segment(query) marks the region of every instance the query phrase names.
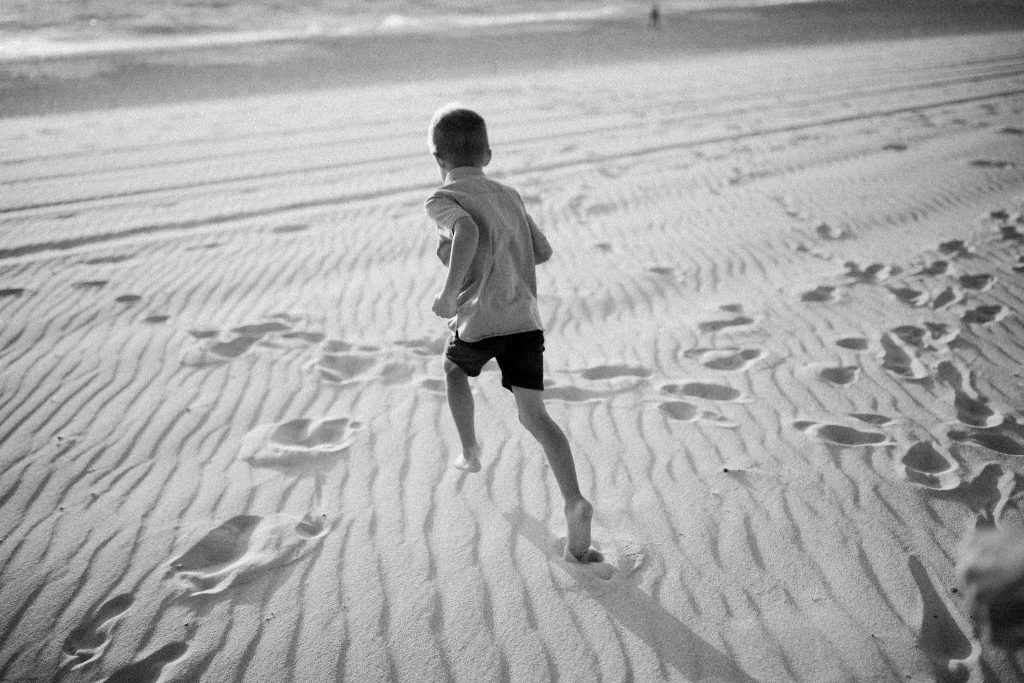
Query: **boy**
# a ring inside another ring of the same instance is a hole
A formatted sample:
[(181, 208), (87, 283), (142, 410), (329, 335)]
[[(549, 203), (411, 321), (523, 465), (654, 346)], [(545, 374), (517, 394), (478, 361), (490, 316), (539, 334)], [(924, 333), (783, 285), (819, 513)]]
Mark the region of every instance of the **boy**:
[(454, 103), (437, 110), (430, 124), (429, 143), (445, 184), (426, 201), (426, 211), (437, 226), (439, 238), (438, 256), (449, 269), (442, 290), (434, 297), (433, 313), (448, 320), (453, 333), (446, 349), (444, 363), (448, 400), (464, 453), (454, 465), (469, 472), (480, 471), (480, 449), (475, 435), (474, 404), (468, 378), (478, 376), (484, 364), (494, 357), (502, 371), (502, 384), (513, 393), (521, 423), (541, 444), (564, 499), (568, 534), (564, 558), (583, 563), (600, 560), (600, 554), (590, 548), (592, 507), (580, 492), (570, 446), (561, 428), (549, 417), (543, 402), (543, 330), (537, 303), (535, 265), (550, 259), (551, 246), (529, 215), (517, 192), (484, 176), (483, 169), (492, 158), (483, 117)]

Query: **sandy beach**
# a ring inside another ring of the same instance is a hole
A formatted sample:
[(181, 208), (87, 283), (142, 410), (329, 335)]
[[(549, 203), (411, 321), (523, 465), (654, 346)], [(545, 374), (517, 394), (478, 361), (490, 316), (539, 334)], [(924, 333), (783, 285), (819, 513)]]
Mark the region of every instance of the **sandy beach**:
[[(946, 24), (927, 35), (857, 34), (845, 41), (771, 40), (701, 51), (663, 45), (591, 59), (546, 59), (563, 41), (554, 32), (529, 34), (534, 59), (503, 65), (478, 44), (481, 68), (396, 70), (378, 83), (363, 70), (317, 87), (278, 87), (277, 76), (215, 96), (231, 69), (200, 73), (191, 94), (137, 84), (174, 61), (150, 55), (116, 71), (75, 71), (75, 60), (6, 66), (0, 148), (0, 681), (125, 681), (1012, 681), (1024, 678), (1024, 657), (994, 645), (973, 623), (957, 568), (962, 545), (978, 527), (1024, 528), (1024, 26), (957, 34)], [(555, 480), (490, 364), (474, 385), (483, 469), (471, 475), (450, 466), (460, 447), (445, 400), (440, 358), (447, 330), (429, 309), (444, 276), (422, 203), (439, 181), (425, 138), (432, 110), (455, 99), (487, 118), (494, 157), (487, 173), (518, 188), (556, 253), (537, 273), (545, 327), (547, 405), (574, 445), (582, 487), (595, 506), (594, 541), (605, 561), (575, 566), (560, 559), (566, 531)]]

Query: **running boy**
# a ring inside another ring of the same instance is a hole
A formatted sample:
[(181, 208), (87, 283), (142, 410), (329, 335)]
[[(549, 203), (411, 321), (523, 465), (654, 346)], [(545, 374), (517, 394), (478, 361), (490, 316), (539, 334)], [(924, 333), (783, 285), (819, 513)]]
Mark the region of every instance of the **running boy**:
[(580, 562), (600, 561), (600, 554), (590, 548), (592, 507), (580, 492), (571, 449), (563, 432), (547, 413), (543, 400), (543, 361), (544, 339), (537, 301), (535, 267), (552, 256), (550, 244), (527, 213), (518, 192), (486, 177), (483, 170), (491, 158), (485, 122), (478, 114), (453, 103), (440, 108), (432, 118), (429, 134), (430, 149), (440, 169), (444, 184), (426, 202), (426, 211), (437, 226), (439, 238), (438, 256), (449, 269), (442, 290), (434, 297), (433, 313), (448, 320), (453, 333), (446, 349), (444, 363), (448, 400), (464, 453), (454, 465), (470, 472), (480, 471), (480, 449), (475, 434), (473, 397), (467, 377), (478, 377), (484, 364), (494, 357), (500, 367), (503, 385), (513, 393), (521, 423), (541, 444), (564, 499), (568, 534), (564, 557)]

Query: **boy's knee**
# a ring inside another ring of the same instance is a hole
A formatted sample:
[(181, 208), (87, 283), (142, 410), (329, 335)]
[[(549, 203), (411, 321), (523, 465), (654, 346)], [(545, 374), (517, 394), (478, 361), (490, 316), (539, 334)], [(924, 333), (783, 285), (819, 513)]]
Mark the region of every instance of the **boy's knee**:
[(443, 360), (443, 367), (446, 377), (450, 378), (467, 377), (466, 373), (457, 365), (448, 358), (446, 356)]
[(530, 432), (534, 433), (545, 428), (550, 419), (542, 403), (530, 403), (520, 403), (518, 406), (518, 415), (520, 423)]

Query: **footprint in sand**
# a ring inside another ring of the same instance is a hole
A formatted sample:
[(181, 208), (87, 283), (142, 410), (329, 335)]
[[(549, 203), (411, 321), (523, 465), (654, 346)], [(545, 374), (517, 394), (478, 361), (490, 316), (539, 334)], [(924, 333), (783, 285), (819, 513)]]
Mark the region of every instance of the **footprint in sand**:
[(954, 407), (958, 421), (968, 426), (984, 429), (992, 428), (1002, 424), (1005, 419), (1003, 415), (995, 411), (987, 405), (987, 400), (979, 395), (973, 384), (971, 374), (969, 370), (952, 361), (944, 360), (936, 368), (936, 380), (954, 390)]
[(885, 151), (904, 151), (909, 147), (905, 144), (901, 143), (887, 143), (881, 148)]
[(435, 394), (446, 395), (447, 391), (445, 381), (437, 379), (429, 378), (421, 381), (419, 385), (424, 391)]
[(927, 292), (913, 289), (908, 287), (887, 287), (888, 291), (894, 295), (897, 299), (906, 304), (913, 307), (919, 307), (923, 306), (928, 302), (929, 296)]
[(703, 348), (693, 348), (684, 352), (684, 357), (694, 359), (702, 365), (710, 369), (724, 371), (745, 371), (766, 356), (765, 352), (759, 349), (725, 348), (721, 349)]
[(215, 329), (193, 329), (188, 332), (193, 338), (199, 340), (197, 347), (186, 352), (183, 358), (183, 364), (191, 366), (202, 366), (227, 362), (244, 354), (257, 344), (270, 347), (281, 347), (275, 340), (284, 339), (294, 339), (314, 343), (321, 341), (324, 336), (317, 333), (294, 331), (290, 325), (283, 321), (294, 322), (299, 319), (283, 312), (267, 316), (264, 322), (241, 325), (230, 329), (226, 335)]
[(802, 292), (799, 299), (803, 302), (814, 303), (830, 303), (840, 300), (843, 290), (831, 285), (822, 285), (813, 289)]
[(960, 327), (954, 327), (945, 323), (933, 322), (923, 322), (923, 328), (916, 328), (924, 332), (919, 338), (918, 345), (927, 348), (937, 351), (944, 351), (957, 340), (961, 332)]
[(844, 264), (846, 271), (844, 274), (852, 279), (857, 283), (866, 284), (876, 284), (884, 281), (902, 272), (899, 267), (878, 263), (871, 263), (866, 266), (862, 266), (856, 262), (849, 261)]
[(1024, 129), (1013, 127), (1005, 127), (997, 131), (1002, 134), (1014, 135), (1019, 136), (1024, 135)]
[(22, 295), (26, 290), (25, 288), (12, 287), (14, 288), (0, 288), (0, 298), (15, 297)]
[(706, 333), (717, 332), (735, 327), (744, 327), (754, 324), (755, 320), (747, 316), (739, 315), (730, 319), (720, 320), (705, 321), (698, 324), (698, 328), (701, 333)]
[(602, 365), (586, 369), (580, 374), (584, 379), (593, 381), (614, 379), (624, 377), (630, 377), (642, 379), (649, 377), (652, 373), (650, 369), (640, 366), (634, 366), (623, 364), (618, 364), (614, 365)]
[(957, 488), (961, 483), (960, 466), (955, 460), (939, 452), (930, 442), (918, 441), (913, 444), (901, 458), (899, 468), (902, 478), (909, 482), (928, 489), (938, 491), (947, 491)]
[(971, 443), (1004, 455), (1024, 456), (1024, 445), (1005, 435), (985, 430), (951, 430), (948, 434), (950, 439), (961, 443)]
[(992, 287), (996, 279), (993, 275), (986, 273), (980, 273), (982, 274), (966, 275), (960, 276), (958, 280), (960, 285), (966, 289), (978, 291), (987, 291)]
[(873, 446), (888, 443), (889, 439), (885, 434), (878, 432), (861, 430), (841, 425), (816, 423), (809, 421), (798, 421), (793, 423), (793, 427), (813, 438), (832, 444), (844, 446)]
[(362, 423), (345, 417), (317, 420), (301, 418), (277, 424), (263, 425), (252, 430), (243, 437), (239, 452), (239, 459), (261, 466), (280, 466), (333, 464), (337, 455), (351, 446), (362, 427)]
[(119, 669), (103, 681), (103, 683), (156, 683), (161, 679), (163, 670), (165, 666), (180, 659), (187, 651), (187, 643), (176, 641), (162, 647), (141, 660)]
[[(587, 575), (615, 585), (640, 571), (647, 564), (647, 551), (637, 540), (630, 538), (614, 538), (611, 543), (602, 543), (595, 539), (592, 548), (598, 553), (600, 560), (582, 564), (568, 563), (569, 566)], [(566, 544), (567, 538), (560, 538), (552, 542), (548, 550), (549, 556), (560, 557)]]
[(191, 596), (220, 593), (233, 585), (250, 581), (272, 569), (294, 562), (309, 553), (330, 529), (327, 518), (307, 516), (299, 518), (284, 514), (276, 514), (268, 517), (241, 515), (232, 518), (207, 533), (183, 554), (171, 561), (169, 573)]
[(611, 398), (626, 391), (621, 389), (593, 390), (570, 385), (559, 385), (552, 380), (545, 379), (544, 399), (551, 400), (578, 403), (597, 401)]
[(662, 393), (670, 395), (702, 399), (715, 402), (741, 402), (747, 399), (743, 393), (736, 389), (727, 386), (711, 383), (691, 381), (678, 384), (673, 383), (661, 386)]
[(691, 403), (683, 401), (673, 401), (660, 404), (659, 409), (667, 415), (670, 419), (687, 422), (696, 420), (699, 416), (701, 412), (699, 407)]
[(991, 305), (980, 305), (965, 312), (961, 318), (964, 323), (985, 325), (1002, 320), (1008, 315), (1007, 309), (1002, 306), (997, 304)]
[(1001, 239), (1007, 241), (1024, 241), (1024, 233), (1021, 233), (1017, 227), (1013, 225), (1001, 225), (999, 229)]
[(869, 342), (867, 339), (860, 337), (848, 337), (839, 339), (835, 342), (837, 346), (845, 349), (859, 351), (863, 351), (869, 349)]
[(132, 604), (135, 599), (129, 594), (121, 594), (105, 602), (91, 614), (85, 622), (71, 631), (65, 640), (63, 646), (63, 666), (71, 665), (71, 669), (78, 669), (99, 659), (103, 654), (111, 640), (110, 632), (117, 621)]
[(291, 329), (288, 325), (277, 321), (271, 321), (263, 323), (242, 325), (231, 329), (231, 333), (244, 337), (258, 339), (273, 333), (288, 331)]
[(941, 310), (961, 302), (965, 296), (963, 292), (957, 288), (948, 286), (933, 298), (931, 305), (934, 310)]
[(918, 646), (933, 663), (937, 680), (969, 680), (969, 671), (965, 670), (971, 665), (975, 666), (979, 653), (974, 650), (979, 647), (956, 621), (950, 608), (940, 594), (925, 568), (916, 556), (912, 555), (908, 558), (909, 570), (917, 586), (921, 604), (921, 618), (917, 641)]
[(732, 428), (738, 427), (737, 423), (721, 415), (705, 410), (691, 403), (684, 401), (669, 401), (658, 405), (659, 409), (670, 419), (683, 422), (701, 422), (715, 427)]
[(924, 267), (920, 270), (912, 274), (916, 276), (938, 276), (946, 273), (949, 267), (949, 263), (944, 260), (937, 260)]
[(321, 352), (320, 358), (316, 362), (316, 367), (322, 380), (330, 383), (341, 384), (351, 381), (363, 374), (376, 364), (376, 357), (347, 352), (354, 347), (349, 343), (336, 340), (329, 340)]
[(892, 375), (898, 378), (911, 381), (922, 381), (929, 377), (929, 371), (916, 355), (898, 335), (890, 332), (882, 335), (880, 339), (883, 351), (882, 358), (882, 368)]
[(985, 464), (973, 476), (966, 480), (955, 493), (956, 499), (968, 506), (978, 517), (978, 522), (987, 526), (994, 526), (1002, 523), (1008, 506), (1012, 504), (1016, 507), (1021, 497), (1023, 477), (1015, 472), (1006, 469), (998, 463), (990, 462)]
[[(191, 332), (192, 336), (200, 340), (199, 347), (184, 352), (182, 360), (183, 365), (199, 367), (227, 362), (244, 354), (257, 342), (259, 338), (242, 336), (228, 341), (221, 341), (217, 339), (218, 333), (214, 332), (212, 336), (197, 337), (196, 332)], [(207, 334), (203, 330), (201, 334)]]
[(831, 384), (845, 387), (851, 385), (859, 379), (861, 369), (857, 366), (836, 366), (823, 368), (818, 373), (818, 377), (822, 380)]
[(139, 295), (129, 294), (124, 295), (120, 295), (115, 298), (115, 302), (123, 304), (129, 306), (133, 305), (138, 302), (143, 298)]
[(895, 422), (894, 418), (888, 416), (871, 413), (849, 413), (850, 416), (864, 423), (879, 426), (884, 426), (892, 424)]
[(830, 225), (826, 223), (820, 223), (815, 229), (816, 234), (822, 239), (831, 240), (840, 240), (850, 237), (850, 233), (847, 229)]
[(955, 239), (943, 242), (937, 246), (938, 251), (942, 254), (953, 257), (962, 257), (969, 256), (971, 251), (964, 240)]
[(149, 316), (143, 319), (143, 322), (149, 324), (157, 324), (165, 322), (169, 320), (170, 316), (161, 314), (157, 315), (153, 315)]
[(1016, 265), (1012, 266), (1012, 270), (1017, 273), (1024, 273), (1024, 256), (1019, 257)]
[(375, 375), (384, 385), (391, 386), (399, 384), (408, 385), (417, 373), (418, 368), (414, 365), (405, 361), (397, 360), (384, 363)]

